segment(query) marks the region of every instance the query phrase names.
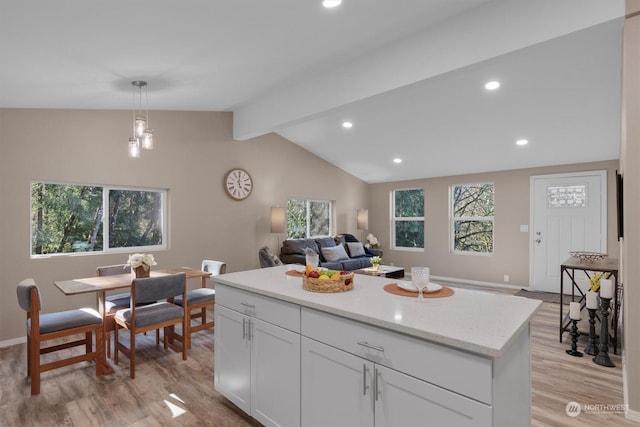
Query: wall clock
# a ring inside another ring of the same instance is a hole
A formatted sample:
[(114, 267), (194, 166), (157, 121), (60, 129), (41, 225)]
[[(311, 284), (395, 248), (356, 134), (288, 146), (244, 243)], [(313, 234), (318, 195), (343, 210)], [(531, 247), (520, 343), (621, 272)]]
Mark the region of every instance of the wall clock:
[(250, 195), (253, 188), (253, 184), (252, 179), (248, 172), (240, 168), (235, 168), (228, 171), (224, 178), (223, 185), (228, 196), (235, 200), (244, 200)]

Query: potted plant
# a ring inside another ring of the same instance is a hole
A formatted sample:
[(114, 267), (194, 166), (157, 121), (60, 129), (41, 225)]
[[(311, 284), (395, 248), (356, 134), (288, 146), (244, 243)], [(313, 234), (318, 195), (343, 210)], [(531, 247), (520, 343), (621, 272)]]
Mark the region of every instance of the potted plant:
[(374, 256), (370, 258), (370, 261), (374, 270), (378, 270), (380, 263), (381, 265), (382, 259), (380, 256)]

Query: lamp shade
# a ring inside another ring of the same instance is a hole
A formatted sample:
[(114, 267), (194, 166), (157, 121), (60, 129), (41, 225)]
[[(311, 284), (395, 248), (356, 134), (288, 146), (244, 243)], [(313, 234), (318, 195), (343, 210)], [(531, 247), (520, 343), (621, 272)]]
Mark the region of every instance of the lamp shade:
[(358, 209), (357, 212), (357, 229), (359, 230), (363, 230), (368, 229), (368, 210), (364, 209)]
[(286, 228), (286, 216), (285, 209), (282, 207), (276, 206), (278, 207), (271, 207), (270, 223), (271, 227), (271, 233), (284, 233)]

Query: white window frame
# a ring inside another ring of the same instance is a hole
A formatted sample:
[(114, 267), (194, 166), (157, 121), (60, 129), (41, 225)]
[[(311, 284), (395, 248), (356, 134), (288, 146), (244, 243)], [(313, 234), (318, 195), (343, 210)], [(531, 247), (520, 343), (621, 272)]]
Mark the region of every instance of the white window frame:
[(421, 190), (423, 191), (423, 213), (425, 210), (425, 192), (424, 188), (415, 188), (394, 189), (390, 192), (390, 205), (391, 209), (390, 216), (390, 233), (391, 249), (393, 250), (411, 252), (425, 252), (425, 243), (423, 238), (422, 247), (412, 247), (396, 246), (396, 222), (401, 221), (405, 222), (410, 221), (421, 221), (423, 225), (423, 237), (425, 234), (425, 216), (417, 217), (396, 217), (395, 214), (396, 211), (395, 206), (395, 196), (396, 192), (404, 191)]
[[(97, 184), (76, 183), (36, 180), (38, 181), (31, 181), (29, 188), (30, 198), (30, 215), (34, 216), (31, 192), (34, 184), (42, 184), (63, 185), (83, 187), (100, 187), (102, 190), (102, 201), (103, 211), (101, 220), (102, 224), (103, 236), (102, 240), (103, 246), (103, 250), (39, 254), (33, 254), (33, 227), (31, 221), (29, 225), (30, 232), (29, 235), (29, 248), (30, 258), (34, 259), (67, 256), (80, 256), (111, 253), (127, 253), (139, 251), (151, 251), (166, 250), (168, 246), (168, 189), (139, 187), (114, 186)], [(162, 232), (162, 245), (133, 246), (113, 248), (109, 248), (109, 194), (111, 190), (119, 190), (135, 192), (156, 192), (160, 194), (161, 200), (161, 216), (160, 220)]]
[[(287, 200), (292, 202), (292, 200), (305, 202), (306, 208), (305, 223), (306, 227), (305, 234), (306, 238), (326, 237), (331, 236), (332, 230), (334, 230), (334, 215), (335, 201), (331, 200), (315, 199), (310, 199), (299, 197), (292, 197)], [(329, 203), (329, 217), (328, 234), (324, 235), (310, 235), (310, 203)], [(289, 213), (287, 208), (287, 224), (289, 221)], [(288, 235), (287, 238), (291, 238)]]

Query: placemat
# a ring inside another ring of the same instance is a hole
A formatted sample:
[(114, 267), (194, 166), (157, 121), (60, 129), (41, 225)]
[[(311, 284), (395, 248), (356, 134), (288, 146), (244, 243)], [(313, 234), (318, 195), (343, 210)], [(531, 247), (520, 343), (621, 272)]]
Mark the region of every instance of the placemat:
[[(410, 297), (418, 297), (418, 292), (413, 292), (405, 290), (401, 288), (395, 283), (391, 283), (384, 286), (384, 290), (392, 294)], [(435, 298), (448, 297), (454, 294), (454, 290), (443, 285), (442, 289), (435, 292), (429, 292), (431, 293), (424, 292), (423, 294), (425, 298)]]
[(305, 274), (296, 270), (288, 270), (287, 272), (286, 270), (286, 275), (296, 277), (303, 277), (304, 275)]

